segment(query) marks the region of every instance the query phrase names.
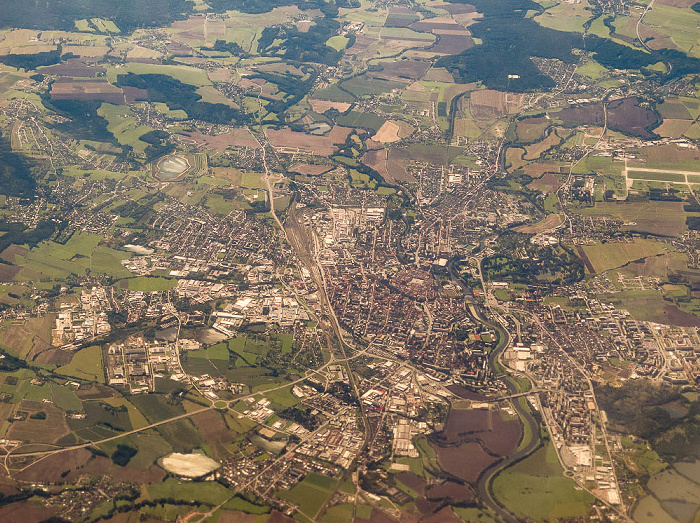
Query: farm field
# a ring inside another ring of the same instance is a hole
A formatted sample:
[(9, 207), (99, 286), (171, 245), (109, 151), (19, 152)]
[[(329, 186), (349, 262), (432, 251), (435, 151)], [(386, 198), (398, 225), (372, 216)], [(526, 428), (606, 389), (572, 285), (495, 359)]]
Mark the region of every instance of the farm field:
[(145, 396), (133, 396), (130, 401), (150, 422), (157, 422), (184, 413), (184, 409), (181, 405), (168, 403), (164, 395), (149, 395)]
[(635, 223), (628, 227), (634, 230), (673, 236), (680, 234), (686, 229), (685, 221), (688, 214), (684, 211), (682, 202), (672, 202), (651, 201), (642, 203), (612, 202), (597, 202), (595, 206), (576, 210), (581, 215), (606, 215), (611, 216), (625, 223)]
[(114, 407), (119, 407), (123, 406), (127, 408), (129, 419), (132, 427), (136, 429), (144, 427), (148, 425), (148, 421), (138, 409), (130, 402), (125, 398), (105, 398), (104, 402)]
[(138, 139), (143, 135), (153, 130), (152, 128), (138, 124), (135, 118), (131, 115), (131, 110), (125, 107), (109, 104), (103, 104), (98, 111), (99, 115), (104, 117), (108, 122), (108, 131), (113, 134), (120, 144), (129, 146), (140, 153), (144, 152), (148, 144)]
[(647, 169), (655, 169), (675, 171), (689, 171), (694, 172), (698, 171), (698, 162), (700, 159), (700, 154), (697, 150), (682, 148), (672, 144), (666, 144), (653, 147), (641, 147), (630, 150), (637, 157), (644, 163), (628, 162), (628, 168), (634, 170), (635, 166)]
[(215, 482), (192, 482), (183, 484), (173, 478), (169, 478), (165, 482), (148, 485), (147, 490), (148, 494), (151, 499), (172, 499), (186, 501), (193, 500), (208, 505), (215, 506), (223, 503), (233, 496), (233, 492), (227, 489), (220, 484)]
[(51, 343), (51, 330), (55, 322), (55, 315), (47, 315), (46, 317), (40, 318), (33, 318), (23, 324), (19, 325), (6, 322), (0, 326), (0, 345), (10, 352), (21, 357), (34, 357), (48, 349)]
[(320, 136), (314, 136), (298, 132), (292, 131), (288, 129), (282, 130), (266, 129), (266, 134), (272, 145), (277, 148), (285, 150), (289, 150), (312, 153), (323, 156), (330, 156), (337, 145), (343, 142), (352, 129), (344, 127), (336, 126), (331, 131), (329, 135), (324, 137)]
[(641, 523), (700, 523), (700, 418), (700, 108), (700, 1), (645, 0), (635, 5), (549, 0), (435, 0), (380, 2), (376, 0), (159, 0), (139, 9), (136, 0), (0, 1), (0, 432), (3, 470), (0, 482), (0, 522), (56, 521), (134, 523), (456, 523), (520, 521), (548, 523), (632, 518)]
[(524, 159), (529, 160), (537, 160), (544, 153), (548, 151), (562, 142), (562, 140), (555, 131), (550, 131), (543, 139), (538, 142), (532, 144), (525, 147), (526, 154), (524, 155)]
[(561, 215), (557, 214), (551, 214), (541, 221), (531, 225), (525, 225), (514, 228), (518, 232), (529, 234), (537, 234), (554, 229), (563, 223)]
[(129, 272), (121, 265), (120, 260), (128, 258), (129, 254), (124, 252), (116, 251), (100, 244), (102, 237), (98, 235), (79, 233), (75, 233), (64, 245), (53, 242), (43, 242), (22, 256), (17, 258), (17, 263), (24, 266), (19, 275), (20, 278), (30, 279), (37, 276), (55, 279), (62, 279), (78, 270), (84, 270), (88, 268), (97, 273), (101, 273), (116, 277), (124, 277), (129, 276)]
[(584, 518), (589, 514), (591, 495), (584, 491), (575, 489), (575, 483), (563, 476), (563, 472), (558, 462), (553, 446), (549, 443), (521, 462), (507, 469), (496, 477), (493, 482), (493, 493), (499, 501), (513, 507), (518, 516), (531, 518), (536, 521), (547, 521), (559, 518)]
[[(53, 404), (36, 401), (24, 400), (19, 404), (19, 409), (28, 413), (25, 420), (13, 422), (7, 434), (8, 438), (39, 443), (54, 443), (69, 431), (65, 421), (65, 413)], [(44, 417), (31, 417), (39, 413), (44, 413)]]
[(330, 489), (334, 482), (332, 478), (312, 473), (288, 492), (279, 492), (280, 497), (299, 505), (302, 512), (308, 515), (313, 518), (330, 495)]
[(120, 284), (131, 290), (146, 292), (168, 290), (174, 288), (177, 284), (177, 280), (173, 278), (157, 277), (136, 277), (134, 278), (130, 278), (126, 280), (121, 280)]
[(496, 456), (506, 456), (515, 450), (522, 434), (521, 423), (515, 419), (506, 419), (500, 414), (493, 414), (486, 410), (457, 409), (453, 408), (450, 412), (444, 429), (431, 446), (437, 457), (437, 461), (442, 469), (473, 484), (483, 470), (497, 460)]
[(102, 352), (100, 346), (92, 346), (80, 350), (76, 352), (68, 365), (56, 369), (57, 373), (76, 378), (93, 381), (100, 382), (104, 381), (104, 375), (102, 361)]
[(583, 246), (583, 250), (596, 272), (598, 273), (621, 267), (632, 261), (644, 258), (655, 256), (666, 252), (666, 248), (663, 244), (650, 240), (643, 240), (639, 239), (632, 242), (598, 243), (594, 245)]
[(657, 181), (677, 182), (686, 183), (686, 175), (678, 173), (668, 172), (656, 172), (644, 171), (628, 170), (627, 173), (628, 178), (637, 179)]
[(203, 70), (183, 65), (168, 65), (152, 64), (128, 63), (119, 68), (108, 67), (107, 72), (107, 77), (110, 82), (116, 82), (118, 75), (130, 73), (139, 74), (161, 74), (169, 76), (184, 83), (199, 87), (204, 86), (211, 85), (211, 82)]

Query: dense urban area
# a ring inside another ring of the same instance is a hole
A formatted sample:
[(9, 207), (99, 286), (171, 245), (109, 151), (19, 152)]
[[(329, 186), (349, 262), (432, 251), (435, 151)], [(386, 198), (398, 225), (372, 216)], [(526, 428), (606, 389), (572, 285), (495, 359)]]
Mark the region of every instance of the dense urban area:
[(695, 523), (700, 516), (700, 5), (693, 0), (210, 0), (0, 2), (0, 522), (344, 523), (579, 522)]

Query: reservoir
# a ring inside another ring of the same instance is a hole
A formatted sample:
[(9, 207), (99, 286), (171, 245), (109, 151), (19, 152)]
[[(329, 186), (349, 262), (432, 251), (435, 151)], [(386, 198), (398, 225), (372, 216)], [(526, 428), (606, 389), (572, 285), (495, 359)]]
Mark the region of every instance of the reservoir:
[(166, 181), (171, 181), (177, 179), (185, 173), (191, 167), (189, 161), (184, 156), (176, 155), (168, 155), (159, 160), (156, 166), (156, 176), (160, 179)]

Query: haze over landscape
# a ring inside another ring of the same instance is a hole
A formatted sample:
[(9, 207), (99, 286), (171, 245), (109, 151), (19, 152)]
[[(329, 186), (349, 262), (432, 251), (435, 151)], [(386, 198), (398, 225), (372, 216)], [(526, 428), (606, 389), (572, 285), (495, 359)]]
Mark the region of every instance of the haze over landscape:
[(0, 522), (425, 523), (585, 522), (698, 523), (700, 516), (700, 6), (695, 0), (126, 0), (50, 0), (39, 2), (0, 1)]

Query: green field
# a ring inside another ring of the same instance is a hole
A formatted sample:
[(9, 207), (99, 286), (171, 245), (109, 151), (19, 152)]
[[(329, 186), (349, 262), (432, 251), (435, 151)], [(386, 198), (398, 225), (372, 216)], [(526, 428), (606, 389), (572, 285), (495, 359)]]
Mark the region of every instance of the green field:
[(534, 19), (542, 26), (561, 31), (574, 32), (580, 33), (584, 31), (584, 24), (590, 20), (590, 12), (581, 4), (558, 3), (552, 7), (547, 8), (542, 14), (538, 14)]
[(144, 507), (139, 511), (143, 516), (147, 515), (157, 519), (159, 521), (174, 521), (178, 520), (182, 517), (184, 517), (191, 512), (199, 509), (198, 505), (194, 507), (186, 505), (175, 505), (166, 503), (164, 504), (159, 504), (153, 507)]
[(241, 175), (241, 180), (240, 185), (245, 188), (250, 189), (255, 189), (266, 190), (267, 186), (263, 179), (263, 173), (243, 172)]
[(700, 57), (700, 52), (698, 49), (698, 39), (697, 28), (700, 23), (700, 14), (688, 8), (681, 8), (663, 4), (657, 5), (655, 4), (653, 9), (649, 10), (644, 19), (644, 24), (653, 27), (660, 32), (669, 36), (673, 39), (674, 44), (687, 53), (692, 56)]
[(283, 333), (285, 334), (279, 334), (278, 337), (282, 343), (281, 349), (283, 353), (292, 353), (293, 338), (292, 334)]
[(50, 387), (46, 385), (32, 385), (29, 378), (20, 382), (16, 388), (7, 385), (3, 385), (3, 392), (13, 393), (12, 403), (17, 403), (24, 399), (34, 401), (41, 401), (44, 399), (50, 399), (51, 391)]
[(98, 110), (98, 114), (103, 117), (108, 121), (108, 129), (114, 136), (121, 145), (126, 145), (132, 147), (137, 153), (143, 154), (148, 144), (138, 139), (143, 135), (153, 130), (152, 128), (145, 126), (139, 124), (129, 108), (124, 106), (119, 106), (107, 103), (103, 103)]
[(339, 505), (335, 505), (326, 511), (320, 521), (323, 523), (352, 523), (354, 507), (352, 504), (343, 504)]
[(147, 491), (151, 499), (171, 499), (187, 501), (195, 501), (204, 504), (215, 506), (223, 503), (233, 496), (233, 492), (227, 489), (221, 484), (214, 482), (192, 482), (182, 483), (173, 478), (168, 478), (164, 482), (156, 484), (151, 484), (147, 486)]
[(630, 436), (623, 436), (622, 441), (623, 447), (631, 454), (631, 458), (638, 467), (645, 471), (648, 476), (652, 476), (665, 469), (668, 465), (659, 456), (656, 452), (652, 450), (644, 443), (635, 443)]
[(228, 341), (228, 349), (239, 356), (239, 358), (236, 362), (236, 366), (245, 365), (253, 365), (257, 360), (258, 356), (266, 356), (270, 348), (264, 341), (244, 336), (240, 336), (229, 340)]
[(346, 114), (342, 115), (337, 118), (337, 124), (349, 127), (357, 127), (369, 129), (376, 131), (385, 123), (385, 119), (373, 113), (355, 111), (351, 111)]
[(596, 62), (591, 60), (584, 64), (576, 68), (576, 73), (580, 75), (585, 76), (594, 80), (597, 80), (606, 75), (608, 71), (606, 68)]
[(149, 423), (142, 413), (131, 403), (125, 398), (105, 398), (103, 401), (108, 404), (115, 407), (123, 406), (127, 408), (129, 419), (133, 428), (138, 429), (147, 426)]
[(297, 505), (301, 511), (309, 517), (314, 518), (316, 514), (326, 501), (331, 494), (330, 489), (334, 480), (331, 478), (314, 473), (309, 473), (304, 480), (297, 484), (289, 491), (277, 491), (279, 497)]
[(125, 284), (128, 289), (136, 291), (149, 292), (169, 290), (177, 286), (177, 280), (173, 278), (144, 276), (132, 278), (121, 281), (123, 287)]
[(98, 31), (105, 33), (107, 32), (112, 33), (118, 33), (122, 32), (120, 30), (113, 21), (99, 18), (92, 18), (90, 21), (94, 27), (96, 27)]
[(341, 51), (345, 49), (350, 39), (341, 35), (337, 35), (333, 36), (326, 41), (326, 45), (330, 46), (337, 51)]
[(300, 400), (291, 393), (291, 386), (285, 388), (269, 392), (265, 394), (268, 399), (274, 404), (278, 407), (282, 409), (286, 408), (291, 407), (297, 404)]
[(136, 74), (160, 74), (169, 76), (184, 83), (196, 86), (212, 85), (212, 83), (203, 69), (199, 69), (185, 65), (167, 65), (157, 64), (133, 63), (122, 64), (119, 68), (111, 67), (107, 68), (107, 78), (113, 83), (115, 83), (118, 75), (126, 74), (129, 72)]
[(220, 376), (224, 374), (229, 366), (229, 359), (231, 355), (226, 342), (222, 342), (207, 348), (188, 352), (184, 365), (187, 371), (197, 375), (209, 374), (213, 376)]
[(82, 403), (72, 390), (68, 387), (52, 383), (48, 386), (50, 386), (51, 393), (50, 398), (58, 407), (65, 411), (82, 411), (83, 409)]
[(312, 98), (320, 100), (324, 100), (338, 102), (352, 103), (355, 99), (353, 95), (340, 89), (337, 85), (334, 84), (329, 87), (325, 89), (321, 89), (314, 92)]
[(539, 449), (531, 456), (500, 473), (493, 481), (493, 492), (498, 501), (508, 507), (519, 516), (537, 521), (554, 521), (558, 518), (586, 518), (590, 510), (590, 505), (594, 498), (585, 491), (577, 490), (574, 482), (564, 476), (552, 444), (548, 443), (546, 447)]
[(408, 28), (394, 27), (384, 27), (381, 31), (381, 37), (384, 38), (400, 39), (407, 38), (413, 40), (422, 40), (428, 42), (435, 40), (435, 36), (430, 33), (418, 32)]
[(623, 173), (624, 163), (620, 162), (614, 162), (611, 156), (593, 156), (589, 155), (576, 164), (573, 169), (573, 174), (590, 174), (611, 175), (622, 176)]
[(269, 507), (254, 504), (241, 497), (237, 495), (222, 507), (229, 510), (235, 510), (244, 512), (250, 514), (265, 514), (269, 511)]
[(200, 434), (195, 427), (191, 420), (187, 419), (179, 419), (157, 427), (158, 432), (172, 447), (174, 451), (181, 452), (189, 452), (196, 448), (200, 448), (204, 443)]
[(383, 93), (390, 92), (394, 89), (399, 89), (405, 87), (405, 84), (397, 82), (377, 79), (361, 76), (346, 81), (341, 84), (342, 88), (356, 96), (378, 95)]
[(187, 113), (181, 109), (171, 110), (166, 103), (160, 102), (154, 102), (153, 105), (155, 109), (164, 115), (171, 119), (176, 120), (186, 120), (188, 117)]
[[(624, 291), (609, 295), (603, 295), (605, 300), (619, 308), (627, 310), (635, 319), (642, 321), (649, 321), (653, 322), (675, 324), (677, 320), (677, 311), (676, 307), (671, 305), (672, 302), (666, 301), (660, 291), (651, 288), (651, 290), (635, 291)], [(691, 303), (681, 305), (692, 305), (694, 300), (691, 300)]]
[(628, 228), (638, 231), (645, 231), (660, 234), (675, 236), (686, 230), (686, 218), (689, 214), (684, 211), (682, 202), (647, 201), (630, 203), (624, 202), (597, 202), (594, 207), (585, 208), (574, 211), (581, 214), (604, 215), (609, 215), (624, 222), (635, 223)]
[(82, 379), (100, 382), (104, 382), (104, 374), (102, 360), (102, 349), (98, 346), (92, 346), (77, 351), (69, 364), (55, 370), (59, 374)]
[(17, 263), (25, 266), (18, 278), (26, 280), (47, 278), (64, 280), (69, 274), (83, 275), (88, 268), (93, 274), (100, 273), (115, 277), (126, 277), (130, 275), (129, 271), (121, 265), (120, 260), (129, 258), (130, 254), (118, 251), (99, 244), (102, 240), (102, 236), (98, 235), (76, 232), (64, 245), (53, 242), (43, 242), (31, 250), (24, 257), (17, 257)]
[(90, 24), (89, 20), (85, 19), (80, 19), (75, 21), (75, 27), (78, 31), (85, 32), (94, 32), (94, 30), (90, 25)]
[(662, 173), (638, 171), (629, 170), (627, 173), (628, 178), (634, 179), (651, 180), (656, 181), (679, 182), (684, 183), (686, 180), (685, 175), (677, 173)]
[(229, 361), (229, 352), (228, 348), (225, 343), (220, 343), (207, 348), (206, 351), (206, 357), (210, 359), (223, 360)]
[(472, 118), (468, 117), (462, 118), (455, 118), (454, 132), (455, 136), (459, 136), (469, 138), (478, 138), (483, 132), (482, 130)]
[(131, 403), (151, 422), (155, 422), (170, 418), (185, 413), (184, 408), (178, 403), (174, 403), (166, 398), (166, 396), (158, 394), (150, 394), (146, 395), (137, 395), (131, 397)]
[(650, 240), (638, 239), (632, 242), (602, 243), (598, 242), (593, 245), (584, 246), (583, 250), (590, 261), (594, 269), (598, 273), (620, 267), (632, 261), (639, 259), (653, 256), (665, 252), (665, 248), (663, 244)]

